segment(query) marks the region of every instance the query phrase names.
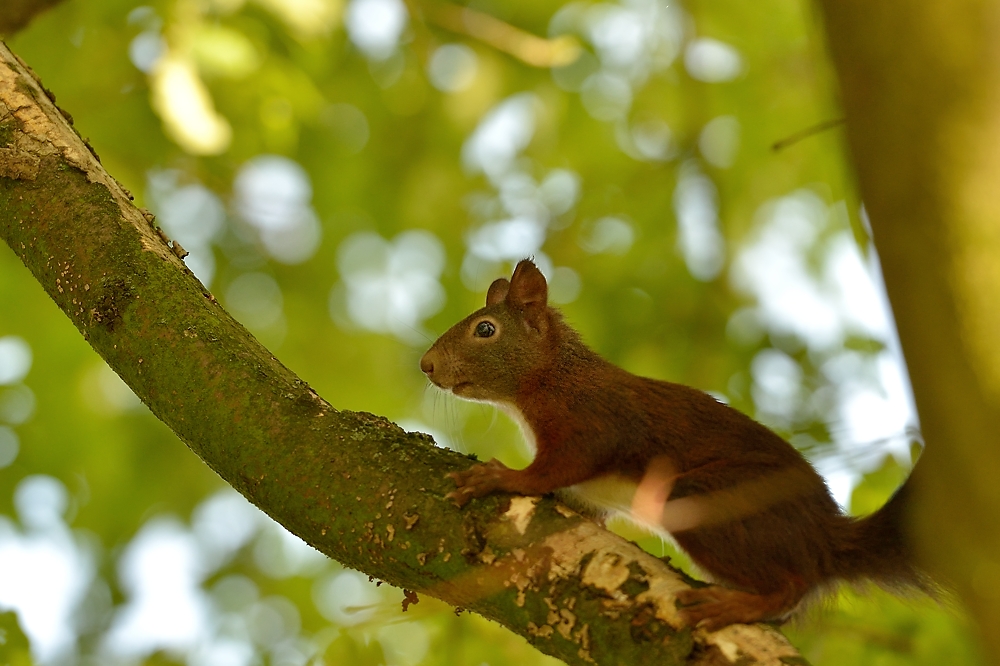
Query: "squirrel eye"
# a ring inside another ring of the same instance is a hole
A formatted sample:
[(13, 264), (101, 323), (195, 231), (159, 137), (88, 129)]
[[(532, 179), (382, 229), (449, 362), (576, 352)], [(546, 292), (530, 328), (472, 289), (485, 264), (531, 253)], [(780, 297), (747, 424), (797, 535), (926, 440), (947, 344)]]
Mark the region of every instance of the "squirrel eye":
[(494, 325), (490, 322), (485, 320), (478, 323), (473, 334), (477, 337), (486, 338), (493, 336), (496, 330)]

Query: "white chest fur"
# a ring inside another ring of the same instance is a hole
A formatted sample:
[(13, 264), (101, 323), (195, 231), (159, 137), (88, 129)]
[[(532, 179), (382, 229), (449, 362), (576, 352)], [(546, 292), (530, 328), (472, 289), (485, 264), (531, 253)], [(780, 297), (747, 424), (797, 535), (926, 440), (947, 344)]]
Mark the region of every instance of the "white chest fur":
[(637, 487), (635, 482), (617, 474), (600, 477), (566, 488), (565, 492), (581, 502), (601, 512), (619, 514), (630, 514)]
[(537, 445), (535, 436), (533, 431), (521, 412), (514, 404), (503, 402), (493, 403), (511, 418), (519, 427), (530, 456), (534, 457), (537, 452)]

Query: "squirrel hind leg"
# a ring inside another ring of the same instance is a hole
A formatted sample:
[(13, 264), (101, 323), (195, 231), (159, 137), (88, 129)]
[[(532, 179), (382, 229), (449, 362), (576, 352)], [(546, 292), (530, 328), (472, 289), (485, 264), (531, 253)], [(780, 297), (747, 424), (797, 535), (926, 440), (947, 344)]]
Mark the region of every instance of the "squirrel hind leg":
[(715, 631), (731, 624), (743, 623), (747, 624), (764, 621), (783, 621), (796, 609), (808, 591), (805, 585), (791, 580), (785, 588), (769, 593), (751, 593), (716, 585), (706, 587), (683, 590), (677, 594), (677, 598), (682, 606), (680, 610), (681, 616), (689, 626), (703, 628), (709, 631)]

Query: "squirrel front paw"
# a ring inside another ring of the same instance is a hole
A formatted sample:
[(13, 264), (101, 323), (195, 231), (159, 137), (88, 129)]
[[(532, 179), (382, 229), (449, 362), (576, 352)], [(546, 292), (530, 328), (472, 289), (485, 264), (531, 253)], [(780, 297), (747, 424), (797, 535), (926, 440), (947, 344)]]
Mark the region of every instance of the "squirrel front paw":
[(504, 474), (511, 470), (495, 458), (488, 462), (474, 465), (465, 471), (448, 473), (446, 476), (454, 480), (457, 486), (456, 490), (446, 495), (445, 499), (451, 499), (456, 506), (461, 508), (473, 497), (483, 497), (501, 489)]

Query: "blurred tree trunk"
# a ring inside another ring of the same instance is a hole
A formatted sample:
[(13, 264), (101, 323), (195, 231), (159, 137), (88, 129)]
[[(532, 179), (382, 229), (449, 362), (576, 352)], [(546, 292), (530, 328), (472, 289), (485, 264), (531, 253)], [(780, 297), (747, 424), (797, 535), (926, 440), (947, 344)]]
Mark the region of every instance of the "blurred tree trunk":
[(1000, 663), (1000, 424), (1000, 70), (1000, 4), (987, 0), (912, 3), (824, 0), (829, 44), (839, 77), (849, 143), (861, 193), (870, 220), (911, 377), (926, 447), (916, 473), (917, 501), (913, 514), (914, 532), (927, 568), (950, 579), (977, 621), (994, 663)]
[(7, 37), (22, 29), (37, 15), (64, 0), (1, 0), (0, 5), (0, 37)]
[(0, 44), (0, 235), (94, 348), (163, 422), (228, 483), (293, 533), (341, 563), (399, 587), (426, 594), (491, 618), (526, 638), (540, 650), (574, 664), (779, 664), (800, 658), (780, 633), (769, 627), (736, 625), (711, 634), (682, 626), (675, 604), (675, 592), (688, 587), (680, 575), (657, 558), (547, 499), (489, 497), (459, 511), (444, 496), (455, 486), (444, 474), (469, 466), (468, 458), (435, 447), (427, 436), (407, 433), (380, 416), (336, 410), (284, 366), (228, 315), (181, 261), (181, 249), (160, 236), (56, 108), (34, 76)]

